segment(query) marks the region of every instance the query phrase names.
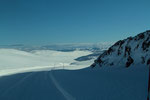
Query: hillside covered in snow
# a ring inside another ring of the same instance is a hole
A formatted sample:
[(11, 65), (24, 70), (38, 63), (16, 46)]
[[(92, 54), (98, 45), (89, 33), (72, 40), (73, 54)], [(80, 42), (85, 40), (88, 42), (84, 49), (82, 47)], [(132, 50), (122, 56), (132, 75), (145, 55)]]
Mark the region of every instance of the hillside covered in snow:
[(110, 43), (99, 43), (95, 44), (89, 43), (81, 43), (73, 44), (70, 43), (66, 44), (54, 44), (37, 46), (35, 45), (23, 45), (19, 44), (13, 45), (0, 45), (0, 76), (17, 73), (23, 72), (36, 71), (41, 71), (45, 70), (50, 69), (53, 67), (57, 68), (58, 69), (79, 69), (87, 67), (92, 64), (92, 63), (99, 55), (101, 53), (109, 47), (110, 47)]
[(121, 40), (117, 42), (106, 51), (99, 56), (97, 60), (95, 60), (94, 64), (91, 65), (91, 67), (99, 66), (104, 67), (104, 66), (108, 67), (112, 66), (117, 67), (128, 67), (132, 66), (147, 65), (147, 64), (150, 60), (150, 30), (141, 33), (134, 37), (128, 37), (127, 39)]
[(93, 60), (86, 61), (80, 62), (73, 60), (79, 57), (88, 55), (93, 53), (90, 51), (81, 51), (79, 50), (67, 52), (58, 51), (50, 50), (34, 50), (29, 52), (13, 49), (0, 49), (0, 76), (16, 73), (24, 72), (35, 71), (39, 70), (40, 71), (50, 69), (53, 67), (60, 69), (79, 69), (87, 67), (91, 64), (92, 64)]

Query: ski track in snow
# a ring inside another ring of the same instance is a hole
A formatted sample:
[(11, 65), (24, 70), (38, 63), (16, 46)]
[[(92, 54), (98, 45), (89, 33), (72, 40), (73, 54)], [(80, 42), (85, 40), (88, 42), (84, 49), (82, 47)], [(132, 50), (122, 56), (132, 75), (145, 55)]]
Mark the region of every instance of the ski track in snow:
[(4, 96), (6, 95), (4, 94), (8, 94), (6, 93), (12, 90), (19, 85), (23, 83), (21, 82), (27, 81), (25, 80), (34, 74), (32, 73), (30, 74), (23, 77), (25, 78), (23, 78), (10, 87), (9, 89), (5, 90), (3, 94), (1, 95)]
[(53, 75), (52, 73), (52, 69), (49, 75), (50, 80), (51, 79), (55, 86), (62, 94), (65, 98), (67, 100), (76, 100), (73, 96), (66, 91), (57, 81)]

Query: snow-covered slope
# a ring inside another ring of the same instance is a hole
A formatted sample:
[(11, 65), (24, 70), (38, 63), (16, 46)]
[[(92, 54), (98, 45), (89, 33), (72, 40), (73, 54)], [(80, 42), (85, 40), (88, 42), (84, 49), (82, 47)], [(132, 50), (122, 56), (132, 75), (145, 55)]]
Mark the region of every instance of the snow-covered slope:
[(89, 68), (77, 70), (55, 70), (51, 71), (37, 72), (25, 73), (8, 76), (6, 76), (0, 77), (0, 100), (146, 100), (147, 95), (148, 71), (148, 67), (140, 67), (139, 69), (135, 69), (131, 67), (129, 69), (125, 69), (117, 70), (113, 68), (108, 70), (109, 69), (105, 70), (106, 67), (102, 67), (104, 68), (94, 69)]
[[(92, 64), (93, 60), (89, 63), (86, 62), (81, 64), (74, 60), (75, 59), (81, 56), (83, 56), (88, 55), (93, 53), (89, 51), (80, 51), (78, 50), (70, 52), (65, 52), (49, 50), (36, 50), (29, 52), (13, 49), (0, 49), (0, 76), (10, 74), (21, 72), (36, 71), (40, 71), (49, 69), (53, 67), (56, 67), (60, 69), (66, 68), (64, 69), (73, 69), (84, 68), (89, 66), (89, 64)], [(75, 64), (72, 64), (73, 63)]]
[(141, 33), (134, 37), (128, 37), (127, 39), (121, 40), (117, 42), (106, 51), (102, 54), (99, 56), (97, 60), (95, 60), (94, 64), (90, 65), (93, 67), (97, 66), (101, 66), (101, 67), (105, 66), (110, 67), (108, 66), (123, 67), (127, 67), (139, 65), (146, 65), (148, 62), (150, 58), (150, 30), (147, 31), (142, 33)]

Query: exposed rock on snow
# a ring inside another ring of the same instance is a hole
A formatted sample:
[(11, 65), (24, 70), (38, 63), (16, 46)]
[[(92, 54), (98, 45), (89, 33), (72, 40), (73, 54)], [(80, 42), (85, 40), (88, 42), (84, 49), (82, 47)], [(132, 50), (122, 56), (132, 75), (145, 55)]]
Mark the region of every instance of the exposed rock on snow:
[(121, 40), (120, 40), (117, 42), (106, 51), (102, 54), (99, 56), (97, 60), (95, 60), (94, 64), (91, 65), (91, 67), (99, 66), (103, 67), (104, 66), (118, 66), (131, 67), (129, 66), (134, 65), (144, 64), (146, 65), (148, 61), (149, 58), (150, 60), (150, 30), (147, 31), (142, 33), (141, 33), (134, 37), (128, 37), (127, 39)]

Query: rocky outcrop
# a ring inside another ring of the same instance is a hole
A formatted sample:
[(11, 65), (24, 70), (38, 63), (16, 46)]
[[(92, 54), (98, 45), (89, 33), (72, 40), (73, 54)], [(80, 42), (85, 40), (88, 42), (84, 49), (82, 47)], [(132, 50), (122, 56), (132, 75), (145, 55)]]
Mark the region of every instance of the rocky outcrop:
[(106, 67), (110, 66), (114, 66), (127, 67), (127, 68), (131, 66), (132, 65), (147, 64), (147, 62), (150, 62), (149, 60), (150, 56), (150, 30), (149, 30), (142, 33), (141, 33), (134, 37), (128, 37), (127, 39), (121, 40), (120, 40), (113, 45), (107, 50), (97, 58), (93, 64), (92, 63), (91, 67), (99, 66), (101, 67), (106, 66)]

